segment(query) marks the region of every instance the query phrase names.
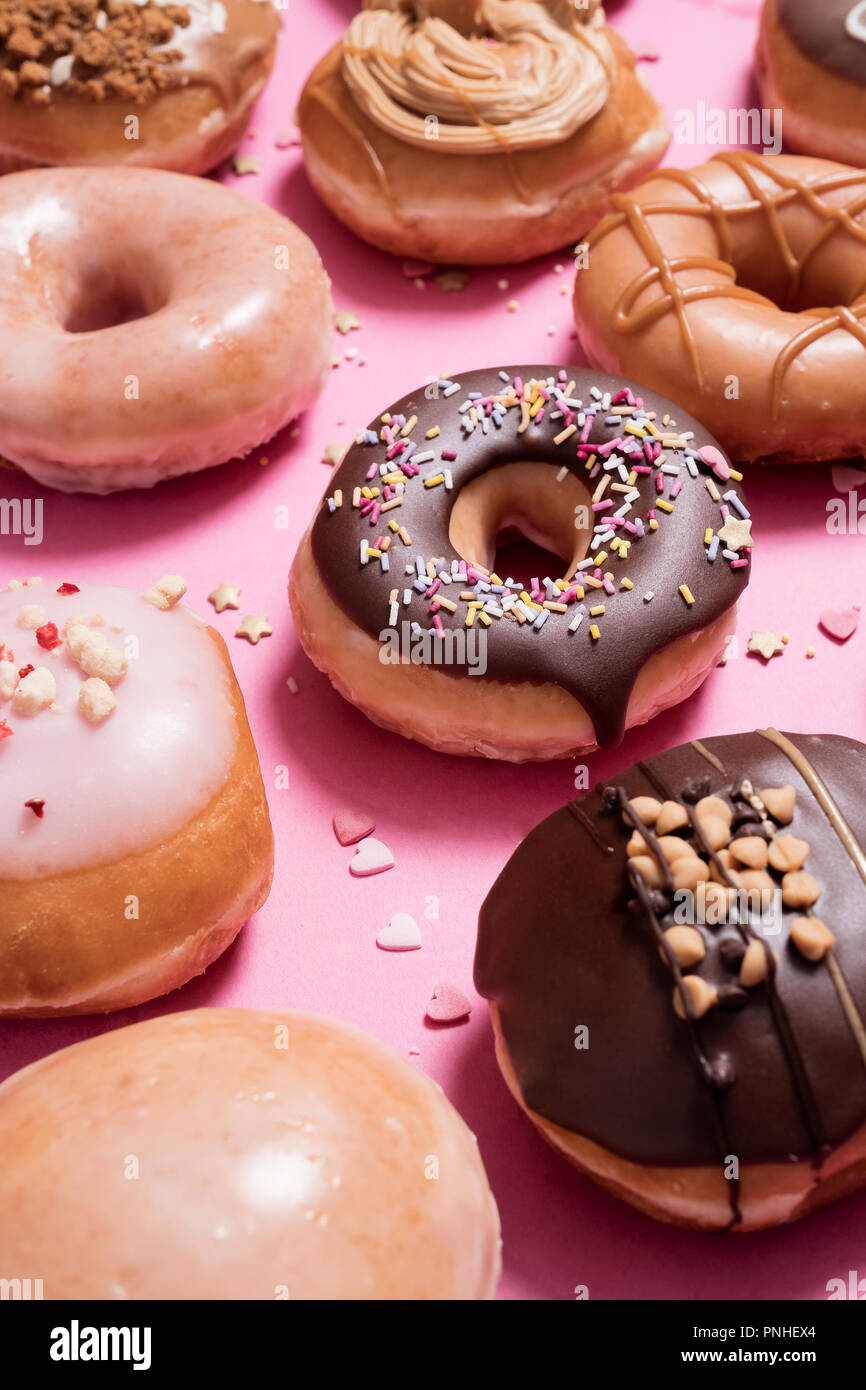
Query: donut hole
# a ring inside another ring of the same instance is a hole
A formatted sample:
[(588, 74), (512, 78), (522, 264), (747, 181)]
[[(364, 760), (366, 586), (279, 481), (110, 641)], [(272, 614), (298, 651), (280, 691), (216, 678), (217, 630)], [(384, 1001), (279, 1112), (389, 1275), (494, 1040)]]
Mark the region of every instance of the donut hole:
[(146, 284), (140, 273), (134, 274), (127, 268), (114, 269), (109, 266), (99, 266), (83, 275), (74, 287), (62, 318), (62, 325), (65, 331), (72, 334), (95, 332), (132, 322), (148, 316), (164, 305), (165, 298), (153, 283)]
[(560, 479), (559, 466), (537, 461), (517, 461), (500, 464), (464, 484), (454, 502), (449, 523), (449, 540), (456, 553), (463, 559), (506, 577), (524, 580), (533, 576), (569, 579), (588, 552), (591, 535), (591, 496), (582, 481), (570, 472)]

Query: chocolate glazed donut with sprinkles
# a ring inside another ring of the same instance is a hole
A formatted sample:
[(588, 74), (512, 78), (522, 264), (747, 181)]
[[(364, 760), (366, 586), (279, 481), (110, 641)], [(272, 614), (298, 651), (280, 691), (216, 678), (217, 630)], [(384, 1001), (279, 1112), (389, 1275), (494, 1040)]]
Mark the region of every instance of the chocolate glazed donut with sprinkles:
[(476, 987), (490, 1002), (498, 1059), (508, 1086), (545, 1138), (576, 1167), (620, 1197), (658, 1219), (703, 1229), (740, 1232), (791, 1222), (853, 1191), (866, 1181), (866, 970), (862, 925), (866, 872), (866, 818), (860, 793), (866, 746), (840, 736), (785, 734), (770, 728), (686, 744), (646, 760), (543, 821), (517, 849), (481, 908), (475, 967)]
[[(336, 472), (293, 563), (289, 592), (298, 632), (308, 654), (341, 693), (379, 724), (443, 751), (520, 761), (555, 758), (619, 743), (627, 729), (691, 695), (716, 665), (735, 627), (736, 602), (750, 575), (753, 540), (739, 474), (708, 432), (671, 402), (630, 382), (578, 368), (532, 365), (469, 372), (417, 388), (360, 431)], [(497, 571), (497, 541), (516, 533), (559, 558), (556, 572), (517, 576)]]

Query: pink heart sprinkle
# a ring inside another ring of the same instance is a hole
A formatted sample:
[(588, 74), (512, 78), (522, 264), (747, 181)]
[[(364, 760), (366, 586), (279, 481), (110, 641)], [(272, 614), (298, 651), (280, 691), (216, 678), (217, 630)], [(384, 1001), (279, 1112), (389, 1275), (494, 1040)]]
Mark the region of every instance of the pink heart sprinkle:
[(866, 483), (866, 471), (843, 464), (836, 464), (831, 471), (831, 475), (834, 488), (839, 493), (846, 493), (856, 489)]
[(468, 1016), (471, 1012), (472, 1004), (465, 994), (457, 987), (446, 982), (435, 986), (426, 1010), (426, 1016), (432, 1021), (445, 1023), (455, 1022)]
[(724, 482), (730, 478), (730, 465), (719, 449), (712, 445), (705, 445), (698, 450), (699, 458)]
[(375, 828), (375, 821), (368, 813), (354, 809), (340, 809), (333, 816), (333, 827), (339, 843), (345, 847), (356, 843), (372, 833)]
[(383, 872), (393, 867), (395, 862), (392, 853), (385, 844), (377, 839), (370, 837), (362, 840), (358, 846), (354, 858), (350, 861), (349, 868), (351, 874), (355, 876), (368, 876)]
[(421, 934), (416, 921), (411, 915), (405, 912), (398, 912), (392, 916), (387, 927), (382, 928), (376, 939), (376, 943), (382, 950), (403, 951), (419, 949), (422, 944)]
[(858, 626), (860, 609), (858, 605), (847, 610), (837, 611), (829, 609), (822, 612), (819, 619), (820, 626), (828, 635), (841, 642), (846, 641), (854, 632)]

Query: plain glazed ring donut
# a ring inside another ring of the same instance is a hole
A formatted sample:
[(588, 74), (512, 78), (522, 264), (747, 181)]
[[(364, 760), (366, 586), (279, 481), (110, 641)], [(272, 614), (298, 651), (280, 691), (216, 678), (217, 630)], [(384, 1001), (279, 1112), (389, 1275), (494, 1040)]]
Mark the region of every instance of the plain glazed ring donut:
[(153, 169), (36, 169), (0, 179), (0, 340), (7, 345), (0, 370), (0, 454), (40, 482), (69, 491), (107, 492), (152, 484), (248, 453), (306, 407), (321, 389), (330, 369), (332, 313), (328, 278), (313, 244), (288, 219), (213, 182)]
[[(294, 560), (289, 596), (304, 649), (340, 692), (377, 723), (442, 751), (520, 761), (552, 758), (619, 742), (625, 730), (692, 694), (715, 665), (734, 627), (736, 602), (749, 577), (752, 536), (739, 478), (705, 429), (668, 401), (624, 381), (581, 369), (535, 366), (470, 372), (417, 389), (374, 420), (335, 471), (329, 491)], [(561, 574), (519, 579), (495, 573), (497, 538), (514, 530), (561, 558)]]
[(861, 167), (866, 165), (866, 2), (857, 0), (765, 0), (756, 54), (756, 68), (764, 106), (781, 111), (786, 147)]
[(84, 0), (15, 0), (0, 17), (0, 172), (40, 165), (140, 164), (199, 175), (213, 168), (235, 150), (273, 65), (280, 20), (271, 0)]
[(204, 970), (230, 944), (246, 920), (267, 899), (273, 867), (273, 840), (259, 765), (241, 696), (222, 637), (177, 602), (186, 588), (178, 576), (168, 576), (147, 593), (96, 585), (13, 583), (0, 597), (0, 1016), (43, 1017), (123, 1009), (174, 989)]
[(631, 194), (614, 196), (614, 211), (589, 234), (587, 265), (578, 271), (574, 300), (577, 328), (590, 361), (603, 370), (623, 372), (667, 393), (704, 421), (736, 461), (818, 461), (866, 454), (866, 425), (857, 386), (866, 371), (866, 172), (805, 157), (725, 153), (692, 170), (664, 169), (650, 176)]
[(566, 0), (368, 0), (342, 39), (321, 61), (308, 79), (297, 108), (307, 171), (314, 188), (335, 215), (366, 241), (394, 254), (448, 263), (484, 264), (518, 262), (573, 243), (608, 207), (611, 190), (630, 186), (662, 157), (669, 139), (663, 115), (636, 69), (635, 57), (606, 22), (597, 0), (577, 6)]
[(583, 1173), (650, 1216), (684, 1226), (741, 1232), (794, 1221), (866, 1183), (866, 950), (862, 926), (866, 873), (866, 812), (862, 795), (866, 746), (839, 736), (783, 735), (772, 729), (690, 743), (649, 759), (543, 821), (515, 851), (481, 908), (475, 972), (477, 988), (490, 1000), (499, 1063), (511, 1091), (547, 1140)]
[(298, 1012), (210, 1009), (172, 1014), (119, 1029), (63, 1049), (20, 1071), (0, 1086), (0, 1143), (5, 1160), (0, 1205), (4, 1269), (38, 1270), (45, 1300), (479, 1300), (493, 1297), (500, 1268), (498, 1216), (474, 1138), (439, 1087), (375, 1039), (343, 1023)]

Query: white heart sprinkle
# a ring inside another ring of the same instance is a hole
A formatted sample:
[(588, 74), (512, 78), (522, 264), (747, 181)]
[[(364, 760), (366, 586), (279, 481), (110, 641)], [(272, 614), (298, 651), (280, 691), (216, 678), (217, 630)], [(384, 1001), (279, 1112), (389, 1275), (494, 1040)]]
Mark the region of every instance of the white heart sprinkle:
[(408, 912), (397, 912), (391, 918), (389, 924), (380, 931), (376, 939), (376, 943), (382, 950), (401, 951), (415, 950), (420, 948), (422, 944), (421, 934), (417, 922)]
[(382, 872), (393, 867), (395, 862), (392, 853), (384, 843), (373, 837), (367, 837), (358, 844), (356, 853), (349, 865), (350, 873), (356, 876), (368, 876)]

